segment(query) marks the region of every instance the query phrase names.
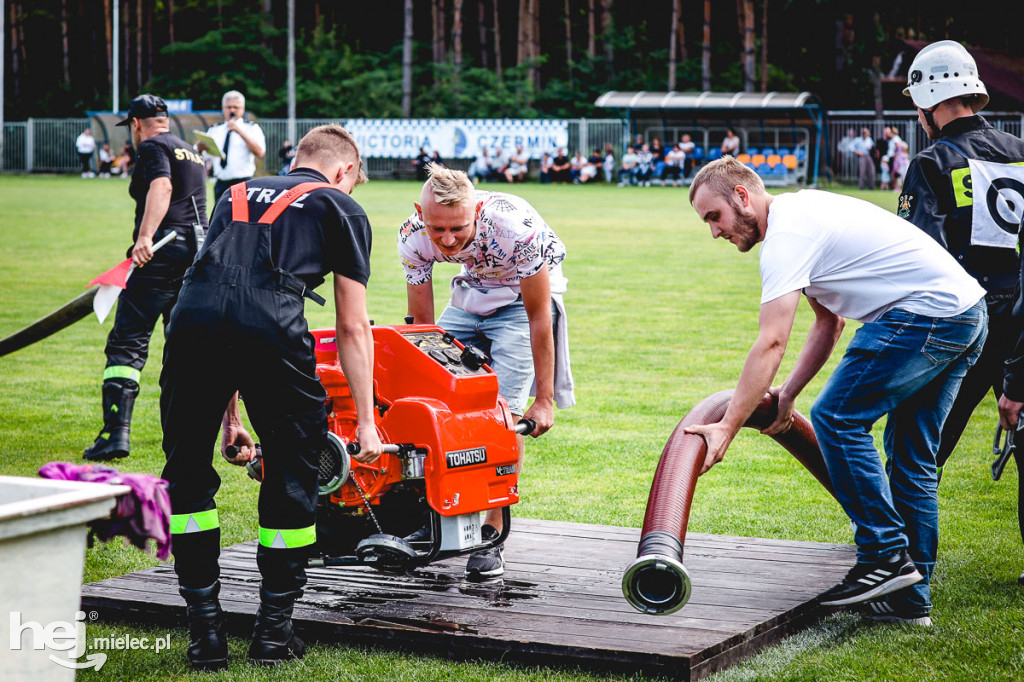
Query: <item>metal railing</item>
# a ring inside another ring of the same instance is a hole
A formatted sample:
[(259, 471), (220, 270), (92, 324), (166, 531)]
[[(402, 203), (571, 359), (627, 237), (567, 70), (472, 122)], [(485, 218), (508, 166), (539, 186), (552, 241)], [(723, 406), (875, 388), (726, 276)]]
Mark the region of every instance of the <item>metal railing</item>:
[[(899, 135), (908, 145), (908, 153), (911, 159), (919, 152), (932, 144), (917, 118), (916, 111), (885, 111), (881, 120), (877, 119), (874, 111), (828, 111), (827, 124), (828, 137), (824, 146), (828, 154), (823, 163), (831, 169), (834, 181), (856, 183), (858, 178), (858, 160), (855, 155), (844, 151), (847, 144), (844, 140), (852, 129), (855, 137), (860, 136), (862, 128), (867, 128), (872, 139), (881, 146), (885, 127), (895, 127)], [(1024, 137), (1024, 114), (1017, 112), (992, 112), (982, 111), (982, 115), (995, 128), (1019, 137)], [(880, 156), (887, 152), (880, 148)]]

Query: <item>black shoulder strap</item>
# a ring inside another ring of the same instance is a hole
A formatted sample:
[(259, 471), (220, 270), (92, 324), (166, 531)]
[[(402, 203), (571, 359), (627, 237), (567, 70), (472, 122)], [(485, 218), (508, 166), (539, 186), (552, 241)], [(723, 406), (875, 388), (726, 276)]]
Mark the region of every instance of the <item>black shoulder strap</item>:
[(955, 151), (965, 158), (970, 160), (970, 157), (959, 147), (951, 142), (947, 140), (938, 140), (935, 144), (941, 144), (947, 146)]

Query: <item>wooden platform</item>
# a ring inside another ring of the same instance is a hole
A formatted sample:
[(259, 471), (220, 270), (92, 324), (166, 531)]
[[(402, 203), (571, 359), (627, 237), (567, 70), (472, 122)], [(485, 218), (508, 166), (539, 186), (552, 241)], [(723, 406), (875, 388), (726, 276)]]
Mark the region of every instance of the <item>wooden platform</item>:
[[(294, 613), (299, 631), (310, 640), (381, 646), (450, 657), (515, 660), (533, 664), (566, 665), (615, 672), (643, 672), (695, 680), (724, 668), (816, 621), (823, 613), (810, 600), (840, 580), (855, 560), (853, 546), (691, 534), (687, 539), (685, 562), (694, 584), (691, 601), (671, 616), (645, 616), (628, 605), (621, 592), (622, 573), (635, 556), (640, 529), (516, 519), (505, 551), (506, 567), (504, 578), (481, 584), (468, 583), (463, 576), (465, 557), (448, 560), (400, 577), (388, 576), (363, 567), (310, 569), (306, 592)], [(184, 608), (170, 564), (84, 586), (83, 609), (99, 611), (101, 619), (124, 619), (163, 625), (184, 624)], [(255, 563), (255, 542), (230, 546), (222, 552), (222, 602), (230, 631), (247, 638), (257, 606), (259, 578)]]

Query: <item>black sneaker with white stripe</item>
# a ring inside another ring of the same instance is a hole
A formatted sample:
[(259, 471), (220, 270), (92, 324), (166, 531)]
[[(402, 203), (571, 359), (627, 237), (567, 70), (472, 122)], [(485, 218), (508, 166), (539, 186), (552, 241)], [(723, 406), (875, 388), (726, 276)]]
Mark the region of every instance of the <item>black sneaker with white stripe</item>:
[(857, 563), (847, 574), (841, 583), (819, 596), (819, 604), (827, 606), (839, 606), (863, 602), (913, 585), (924, 579), (905, 550), (902, 551), (890, 562), (868, 563)]
[(884, 623), (896, 623), (926, 627), (932, 627), (932, 620), (927, 613), (915, 615), (905, 613), (894, 607), (885, 596), (878, 599), (869, 600), (860, 605), (858, 610), (865, 615), (872, 621)]
[[(466, 568), (467, 579), (473, 582), (478, 582), (498, 577), (504, 574), (503, 545), (498, 545), (491, 548), (474, 552), (470, 555)], [(498, 538), (500, 534), (496, 529), (488, 524), (482, 526), (482, 539), (486, 541), (492, 541)]]

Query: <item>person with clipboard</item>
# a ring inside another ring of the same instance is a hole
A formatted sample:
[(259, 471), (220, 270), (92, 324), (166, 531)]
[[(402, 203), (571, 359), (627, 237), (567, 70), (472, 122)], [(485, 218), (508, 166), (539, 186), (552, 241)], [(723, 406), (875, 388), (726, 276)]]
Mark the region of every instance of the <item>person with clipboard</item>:
[[(252, 179), (256, 170), (256, 160), (264, 158), (266, 147), (265, 134), (257, 123), (245, 121), (245, 97), (240, 91), (232, 90), (222, 96), (222, 107), (224, 122), (208, 129), (207, 134), (216, 144), (216, 149), (212, 148), (200, 138), (196, 147), (212, 165), (213, 175), (215, 179), (213, 207), (221, 196), (231, 185)], [(220, 150), (220, 156), (214, 156), (211, 152)]]

